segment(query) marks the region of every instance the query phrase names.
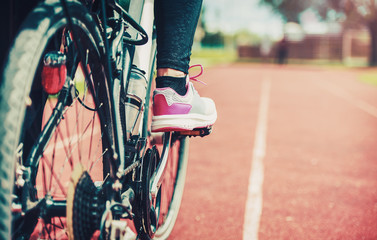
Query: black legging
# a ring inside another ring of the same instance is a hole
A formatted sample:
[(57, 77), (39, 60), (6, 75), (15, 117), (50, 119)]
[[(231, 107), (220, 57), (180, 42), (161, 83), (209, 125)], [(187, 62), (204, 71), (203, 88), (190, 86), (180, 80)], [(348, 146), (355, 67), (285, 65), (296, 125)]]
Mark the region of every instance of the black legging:
[[(187, 73), (189, 64), (193, 39), (197, 23), (201, 10), (202, 0), (155, 0), (155, 16), (156, 20), (158, 49), (157, 68), (172, 68)], [(1, 16), (5, 18), (1, 22), (5, 25), (0, 28), (4, 31), (0, 39), (1, 46), (0, 69), (4, 58), (11, 41), (9, 36), (15, 33), (19, 24), (27, 14), (39, 0), (8, 0), (4, 3), (7, 3), (1, 11)], [(13, 2), (13, 14), (9, 11)], [(14, 23), (10, 27), (10, 22)], [(10, 21), (15, 19), (18, 21)]]
[(157, 31), (157, 68), (172, 68), (183, 72), (188, 73), (189, 64), (194, 35), (201, 9), (202, 4), (202, 0), (155, 0), (155, 20)]

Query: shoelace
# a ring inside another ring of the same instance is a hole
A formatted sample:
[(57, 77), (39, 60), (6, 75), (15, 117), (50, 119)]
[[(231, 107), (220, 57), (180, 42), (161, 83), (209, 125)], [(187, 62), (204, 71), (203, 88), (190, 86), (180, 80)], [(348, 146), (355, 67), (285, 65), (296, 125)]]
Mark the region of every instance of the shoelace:
[(197, 75), (193, 76), (189, 76), (189, 78), (192, 82), (193, 81), (199, 82), (205, 85), (207, 85), (206, 83), (197, 79), (197, 77), (201, 76), (203, 73), (204, 69), (202, 65), (200, 64), (195, 64), (197, 65), (193, 65), (188, 68), (190, 69), (196, 67), (200, 67), (201, 71)]

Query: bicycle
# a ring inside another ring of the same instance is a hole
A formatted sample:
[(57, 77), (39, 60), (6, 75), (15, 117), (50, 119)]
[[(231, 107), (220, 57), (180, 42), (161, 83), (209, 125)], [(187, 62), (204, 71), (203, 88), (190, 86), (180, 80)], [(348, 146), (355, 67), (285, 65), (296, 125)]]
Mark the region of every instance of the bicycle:
[(46, 0), (40, 2), (25, 20), (10, 52), (0, 88), (0, 187), (0, 211), (2, 215), (0, 222), (0, 239), (88, 239), (95, 237), (102, 239), (117, 239), (134, 238), (146, 240), (153, 239), (167, 239), (175, 224), (183, 192), (188, 156), (188, 137), (193, 136), (205, 136), (211, 132), (209, 128), (186, 132), (168, 132), (154, 135), (150, 130), (151, 113), (150, 104), (156, 52), (156, 36), (153, 21), (153, 0), (138, 1), (92, 0)]

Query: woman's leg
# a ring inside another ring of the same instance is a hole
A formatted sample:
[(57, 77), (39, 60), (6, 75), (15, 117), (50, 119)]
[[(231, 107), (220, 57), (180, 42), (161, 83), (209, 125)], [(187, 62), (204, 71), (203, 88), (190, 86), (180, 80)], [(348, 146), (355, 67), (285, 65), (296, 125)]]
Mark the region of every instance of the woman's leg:
[(155, 17), (157, 33), (157, 70), (156, 87), (153, 98), (153, 109), (154, 115), (152, 119), (152, 131), (156, 132), (173, 131), (180, 131), (191, 130), (197, 128), (205, 128), (213, 125), (217, 117), (216, 108), (214, 102), (210, 99), (200, 97), (190, 81), (187, 80), (191, 51), (194, 35), (201, 9), (202, 0), (155, 0)]
[(157, 31), (157, 67), (159, 76), (169, 76), (184, 77), (188, 72), (191, 52), (194, 36), (200, 13), (202, 4), (202, 0), (155, 0), (155, 19)]

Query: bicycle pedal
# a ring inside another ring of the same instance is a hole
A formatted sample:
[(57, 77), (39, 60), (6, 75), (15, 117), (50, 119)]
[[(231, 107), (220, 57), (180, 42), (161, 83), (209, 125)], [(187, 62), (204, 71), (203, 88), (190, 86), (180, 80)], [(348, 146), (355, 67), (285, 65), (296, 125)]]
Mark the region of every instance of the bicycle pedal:
[(192, 130), (182, 131), (179, 132), (179, 134), (185, 136), (196, 137), (198, 136), (203, 137), (209, 135), (212, 131), (212, 126), (208, 126), (210, 127), (200, 128), (196, 128)]

